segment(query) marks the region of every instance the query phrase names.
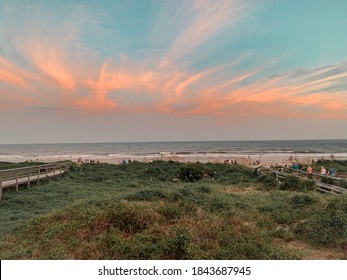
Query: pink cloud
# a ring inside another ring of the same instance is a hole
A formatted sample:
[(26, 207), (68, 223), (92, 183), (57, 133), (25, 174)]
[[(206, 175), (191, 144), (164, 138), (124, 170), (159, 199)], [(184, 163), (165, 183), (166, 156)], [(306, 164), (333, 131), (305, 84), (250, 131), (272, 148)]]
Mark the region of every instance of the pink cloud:
[(0, 80), (1, 80), (8, 83), (19, 86), (24, 87), (25, 85), (25, 84), (24, 80), (20, 77), (14, 74), (3, 69), (0, 69)]
[(1, 80), (7, 83), (22, 87), (25, 87), (25, 83), (23, 77), (22, 79), (23, 73), (23, 71), (14, 65), (12, 64), (4, 58), (0, 56), (0, 80)]
[(67, 90), (73, 90), (77, 87), (71, 70), (67, 67), (68, 59), (64, 50), (41, 41), (42, 42), (33, 42), (28, 44), (26, 50), (30, 60), (37, 68), (50, 77), (64, 89)]
[(300, 75), (295, 71), (281, 75), (265, 77), (263, 69), (239, 71), (236, 61), (221, 66), (193, 71), (181, 66), (165, 68), (158, 66), (157, 60), (134, 61), (127, 57), (118, 62), (107, 59), (102, 61), (96, 56), (91, 56), (89, 50), (76, 50), (74, 60), (65, 43), (58, 46), (46, 38), (36, 39), (26, 39), (25, 49), (20, 48), (21, 54), (33, 68), (30, 72), (12, 64), (4, 58), (0, 57), (0, 80), (16, 87), (15, 100), (24, 107), (30, 104), (45, 106), (52, 106), (84, 112), (104, 113), (111, 114), (118, 111), (135, 113), (144, 112), (153, 112), (184, 117), (195, 116), (224, 116), (248, 118), (259, 116), (266, 116), (296, 118), (347, 118), (346, 110), (347, 106), (346, 92), (341, 89), (346, 82), (347, 74), (344, 63), (313, 70), (306, 70)]
[[(255, 79), (254, 75), (260, 71), (252, 71), (248, 73), (244, 73), (221, 84), (211, 84), (209, 88), (201, 87), (195, 90), (195, 96), (178, 95), (175, 99), (171, 99), (170, 103), (164, 102), (158, 104), (158, 110), (169, 114), (174, 114), (186, 116), (197, 115), (250, 117), (255, 116), (268, 116), (294, 118), (347, 118), (347, 98), (346, 91), (334, 91), (333, 87), (346, 81), (347, 73), (343, 71), (343, 67), (338, 70), (342, 73), (334, 74), (329, 71), (338, 67), (332, 67), (310, 71), (298, 78), (292, 73), (285, 74), (281, 76), (270, 78)], [(254, 79), (251, 83), (244, 85), (238, 83), (250, 77)], [(324, 78), (317, 78), (322, 74), (326, 74)], [(207, 75), (204, 80), (213, 79)], [(326, 91), (327, 87), (331, 90)], [(199, 74), (191, 77), (199, 76)]]

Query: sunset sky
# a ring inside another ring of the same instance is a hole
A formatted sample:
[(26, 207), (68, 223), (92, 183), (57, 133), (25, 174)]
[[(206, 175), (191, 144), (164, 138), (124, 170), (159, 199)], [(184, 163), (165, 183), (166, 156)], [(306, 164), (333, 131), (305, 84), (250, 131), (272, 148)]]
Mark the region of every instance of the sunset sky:
[(152, 141), (295, 139), (347, 139), (347, 0), (224, 0), (116, 0), (81, 1), (71, 0), (46, 1), (42, 0), (0, 0), (0, 143), (26, 143)]

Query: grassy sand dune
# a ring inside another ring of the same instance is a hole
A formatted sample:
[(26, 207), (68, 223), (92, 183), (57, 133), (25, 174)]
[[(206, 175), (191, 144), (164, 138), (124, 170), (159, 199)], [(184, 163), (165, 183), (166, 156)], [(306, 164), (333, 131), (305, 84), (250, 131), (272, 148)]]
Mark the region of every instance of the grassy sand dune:
[(75, 165), (61, 178), (52, 179), (47, 183), (24, 188), (18, 192), (6, 191), (0, 205), (0, 222), (1, 226), (0, 259), (347, 259), (347, 196), (336, 197), (317, 193), (309, 186), (288, 180), (280, 184), (270, 176), (257, 178), (252, 169), (239, 165), (209, 164), (187, 164), (157, 161), (149, 164), (135, 162), (125, 165), (94, 164)]

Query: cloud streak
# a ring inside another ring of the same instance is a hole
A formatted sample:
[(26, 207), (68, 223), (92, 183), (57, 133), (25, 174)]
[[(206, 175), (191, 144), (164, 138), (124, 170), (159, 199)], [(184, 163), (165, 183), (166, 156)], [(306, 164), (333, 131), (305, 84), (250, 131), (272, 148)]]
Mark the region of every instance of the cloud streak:
[(181, 9), (186, 10), (191, 10), (191, 13), (187, 15), (192, 18), (187, 25), (179, 34), (170, 47), (160, 65), (164, 67), (169, 65), (176, 60), (189, 54), (198, 47), (220, 32), (226, 27), (231, 26), (245, 15), (241, 12), (245, 9), (245, 1), (231, 0), (222, 1), (208, 0), (196, 0), (194, 1), (183, 1)]
[(42, 42), (35, 43), (29, 44), (28, 53), (30, 61), (43, 73), (47, 75), (53, 79), (62, 89), (69, 90), (75, 90), (76, 86), (73, 75), (68, 68), (66, 64), (64, 56), (64, 51), (60, 50), (54, 46), (48, 45)]
[(4, 58), (0, 56), (0, 81), (21, 87), (25, 87), (25, 83), (23, 78), (21, 77), (25, 75), (24, 74), (23, 71), (14, 65), (12, 64)]
[[(347, 84), (346, 70), (347, 62), (341, 64), (332, 66), (341, 73), (335, 74), (330, 71), (324, 71), (325, 67), (307, 72), (299, 78), (295, 77), (295, 72), (290, 73), (279, 76), (253, 80), (250, 84), (244, 86), (236, 85), (227, 91), (222, 91), (217, 87), (214, 95), (204, 96), (194, 101), (197, 106), (192, 106), (192, 114), (215, 114), (247, 117), (260, 116), (268, 116), (293, 118), (347, 118), (347, 111), (343, 108), (347, 108), (347, 90), (333, 90)], [(324, 72), (325, 78), (318, 77)], [(316, 76), (316, 80), (311, 78)]]
[[(12, 90), (0, 90), (3, 103), (2, 110), (14, 108), (10, 104), (15, 99), (18, 106), (24, 108), (58, 108), (51, 113), (59, 112), (62, 110), (83, 113), (108, 114), (112, 116), (120, 112), (139, 113), (155, 113), (184, 117), (199, 116), (241, 118), (266, 117), (299, 118), (316, 118), (347, 119), (347, 61), (314, 69), (304, 69), (282, 73), (271, 72), (271, 64), (244, 65), (241, 59), (225, 62), (225, 64), (199, 69), (194, 68), (186, 62), (179, 62), (183, 57), (187, 56), (227, 27), (231, 27), (237, 21), (244, 16), (244, 6), (240, 0), (229, 1), (182, 1), (179, 11), (188, 10), (185, 15), (192, 15), (191, 20), (183, 20), (186, 26), (179, 32), (162, 58), (140, 58), (124, 54), (105, 56), (98, 55), (97, 51), (88, 47), (80, 48), (83, 44), (81, 25), (62, 24), (57, 27), (59, 36), (52, 36), (53, 30), (38, 36), (38, 32), (32, 32), (24, 38), (14, 37), (12, 45), (21, 62), (12, 61), (8, 58), (0, 56), (0, 81)], [(85, 15), (81, 14), (75, 18), (86, 19)]]
[[(263, 73), (266, 68), (240, 72), (237, 68), (237, 64), (228, 64), (213, 68), (207, 68), (200, 71), (189, 71), (185, 69), (165, 69), (153, 67), (153, 63), (132, 61), (126, 58), (121, 64), (108, 60), (101, 63), (99, 67), (92, 65), (87, 66), (94, 70), (82, 74), (81, 61), (73, 61), (63, 49), (59, 50), (42, 42), (35, 42), (27, 45), (26, 59), (38, 70), (29, 75), (23, 70), (12, 64), (4, 58), (0, 58), (0, 80), (17, 87), (17, 91), (24, 93), (30, 88), (45, 88), (51, 92), (55, 92), (57, 106), (87, 111), (116, 113), (120, 107), (124, 111), (134, 112), (138, 111), (145, 112), (155, 111), (161, 113), (187, 117), (196, 115), (253, 117), (258, 116), (276, 116), (292, 118), (347, 118), (347, 91), (342, 89), (347, 83), (347, 62), (312, 70), (306, 70), (299, 76), (296, 71), (280, 75), (266, 77)], [(40, 99), (40, 106), (51, 106), (48, 94), (40, 94), (48, 100)], [(79, 53), (79, 57), (83, 58), (86, 54)], [(134, 97), (138, 102), (134, 103)]]

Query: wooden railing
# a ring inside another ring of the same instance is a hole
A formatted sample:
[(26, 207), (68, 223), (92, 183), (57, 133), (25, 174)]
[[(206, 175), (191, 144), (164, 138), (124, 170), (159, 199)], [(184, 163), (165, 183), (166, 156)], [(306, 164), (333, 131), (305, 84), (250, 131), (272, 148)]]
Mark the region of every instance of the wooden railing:
[(15, 187), (17, 192), (19, 186), (25, 184), (29, 187), (31, 182), (35, 182), (39, 183), (41, 179), (42, 180), (46, 180), (51, 177), (63, 174), (66, 168), (64, 165), (58, 164), (48, 164), (19, 168), (0, 170), (0, 200), (2, 197), (2, 193), (5, 188)]
[(261, 173), (271, 173), (275, 174), (277, 180), (282, 180), (289, 175), (293, 175), (303, 180), (312, 180), (315, 182), (316, 190), (327, 193), (333, 194), (337, 194), (346, 193), (347, 189), (340, 186), (340, 182), (346, 178), (337, 177), (333, 176), (322, 175), (318, 173), (308, 173), (308, 172), (288, 167), (269, 168), (261, 166), (256, 169)]
[(307, 177), (311, 179), (322, 181), (322, 179), (327, 179), (333, 183), (331, 184), (338, 185), (339, 185), (340, 181), (345, 179), (338, 176), (334, 176), (324, 175), (317, 173), (311, 172), (313, 173), (311, 173), (297, 169), (289, 168), (284, 168), (284, 172), (293, 174), (297, 175), (301, 177)]

